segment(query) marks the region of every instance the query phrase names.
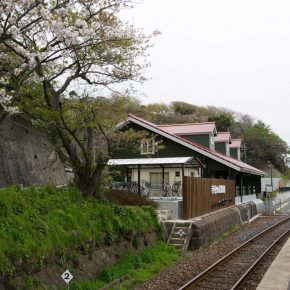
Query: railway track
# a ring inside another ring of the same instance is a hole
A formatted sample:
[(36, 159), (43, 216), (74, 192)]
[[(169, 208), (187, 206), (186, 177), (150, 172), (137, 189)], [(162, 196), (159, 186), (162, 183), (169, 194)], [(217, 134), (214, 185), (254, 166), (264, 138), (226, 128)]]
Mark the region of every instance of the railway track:
[(246, 286), (252, 274), (264, 260), (272, 252), (281, 241), (290, 235), (290, 216), (260, 233), (244, 243), (219, 260), (211, 266), (178, 289), (180, 290), (199, 289), (197, 290), (220, 289), (218, 290), (250, 289)]

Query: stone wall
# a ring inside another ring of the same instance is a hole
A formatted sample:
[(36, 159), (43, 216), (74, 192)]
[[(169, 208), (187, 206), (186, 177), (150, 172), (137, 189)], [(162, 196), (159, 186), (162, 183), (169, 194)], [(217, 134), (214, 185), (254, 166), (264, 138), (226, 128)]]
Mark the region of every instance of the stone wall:
[(50, 184), (63, 185), (67, 183), (64, 167), (58, 155), (54, 149), (54, 147), (45, 136), (32, 128), (17, 116), (12, 117), (8, 117), (0, 122), (0, 188), (12, 185), (13, 184), (21, 184), (25, 186)]
[(201, 219), (194, 221), (192, 225), (193, 229), (193, 234), (189, 245), (189, 249), (197, 249), (201, 247), (209, 246), (212, 242), (219, 238), (223, 233), (233, 226), (239, 224), (239, 217), (236, 211), (232, 210), (225, 210), (220, 212)]
[[(242, 204), (230, 207), (230, 208), (220, 210), (210, 214), (191, 219), (186, 222), (192, 224), (192, 237), (189, 245), (189, 249), (192, 250), (197, 249), (201, 247), (207, 247), (216, 240), (220, 238), (225, 232), (229, 230), (236, 225), (241, 224), (248, 221), (259, 213), (264, 209), (258, 206), (259, 204), (252, 202)], [(169, 238), (168, 237), (175, 221), (166, 220), (168, 221), (163, 222), (163, 225), (165, 240)]]
[(217, 239), (221, 237), (223, 233), (231, 229), (233, 226), (247, 222), (252, 218), (258, 214), (256, 204), (252, 202), (242, 204), (226, 209), (217, 212), (213, 214), (208, 215), (192, 221), (193, 225), (193, 233), (189, 247), (189, 249), (195, 249), (208, 246)]

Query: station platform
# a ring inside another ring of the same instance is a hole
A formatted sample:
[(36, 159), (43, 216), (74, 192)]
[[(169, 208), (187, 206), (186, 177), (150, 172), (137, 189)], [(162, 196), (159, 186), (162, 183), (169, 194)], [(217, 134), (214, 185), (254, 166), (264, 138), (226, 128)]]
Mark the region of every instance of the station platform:
[(278, 254), (266, 273), (265, 274), (262, 280), (256, 289), (257, 290), (290, 290), (290, 239), (288, 239), (288, 240), (281, 250), (279, 254)]

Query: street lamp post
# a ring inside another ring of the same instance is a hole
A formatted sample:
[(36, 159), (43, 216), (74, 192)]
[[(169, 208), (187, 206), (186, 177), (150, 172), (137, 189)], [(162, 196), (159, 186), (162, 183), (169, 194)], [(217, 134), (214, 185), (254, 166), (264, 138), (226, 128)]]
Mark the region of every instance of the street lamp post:
[(270, 169), (271, 184), (271, 191), (273, 191), (273, 178), (272, 173), (273, 165), (269, 160), (268, 162), (268, 166)]
[(273, 178), (272, 173), (273, 165), (269, 160), (268, 162), (268, 166), (270, 170), (271, 184), (271, 192), (269, 193), (268, 200), (268, 209), (269, 213), (271, 212), (270, 205), (270, 200), (272, 196), (273, 188)]

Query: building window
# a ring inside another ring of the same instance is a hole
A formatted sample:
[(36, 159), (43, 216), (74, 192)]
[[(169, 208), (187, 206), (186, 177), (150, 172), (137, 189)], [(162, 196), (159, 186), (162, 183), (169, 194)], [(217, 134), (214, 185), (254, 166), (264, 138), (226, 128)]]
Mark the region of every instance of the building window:
[(180, 177), (180, 171), (176, 171), (175, 173), (175, 177)]
[[(152, 190), (161, 190), (162, 188), (163, 182), (162, 177), (162, 173), (156, 172), (151, 172), (149, 173), (150, 177), (151, 186)], [(165, 172), (164, 175), (164, 183), (165, 185), (169, 183), (169, 172)]]
[(150, 155), (155, 153), (157, 148), (156, 147), (155, 141), (154, 138), (151, 138), (147, 139), (143, 139), (141, 142), (141, 155)]

